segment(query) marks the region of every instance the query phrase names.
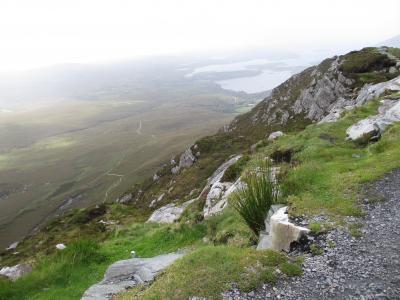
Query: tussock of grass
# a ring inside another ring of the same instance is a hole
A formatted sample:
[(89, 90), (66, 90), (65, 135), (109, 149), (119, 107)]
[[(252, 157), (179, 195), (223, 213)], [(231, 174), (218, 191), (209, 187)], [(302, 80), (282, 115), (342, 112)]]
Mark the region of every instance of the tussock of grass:
[(271, 205), (277, 202), (276, 185), (273, 178), (271, 178), (271, 168), (263, 161), (259, 161), (258, 166), (255, 172), (252, 172), (244, 177), (244, 179), (246, 186), (240, 189), (232, 195), (231, 205), (236, 209), (247, 224), (256, 235), (261, 231), (265, 229), (265, 224), (264, 222)]
[(282, 272), (288, 276), (298, 276), (302, 275), (303, 272), (300, 264), (287, 262), (285, 262), (281, 264), (280, 269)]

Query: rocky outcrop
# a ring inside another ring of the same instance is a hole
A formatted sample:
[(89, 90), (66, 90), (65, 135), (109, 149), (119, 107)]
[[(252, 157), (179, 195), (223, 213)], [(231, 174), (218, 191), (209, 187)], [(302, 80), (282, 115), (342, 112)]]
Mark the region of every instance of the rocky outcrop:
[(7, 251), (14, 250), (16, 249), (19, 243), (20, 242), (15, 242), (11, 244), (6, 248)]
[[(396, 67), (396, 72), (390, 73), (390, 64), (395, 66), (399, 59), (390, 55), (386, 50), (379, 48), (373, 49), (368, 48), (325, 60), (318, 65), (311, 67), (292, 77), (274, 89), (271, 94), (249, 112), (235, 118), (228, 127), (224, 128), (223, 132), (236, 132), (240, 135), (251, 134), (259, 135), (259, 132), (283, 129), (289, 126), (302, 128), (308, 124), (316, 122), (335, 122), (345, 110), (349, 109), (368, 101), (368, 97), (375, 97), (387, 89), (392, 89), (396, 84), (396, 80), (376, 85), (368, 85), (358, 91), (359, 87), (362, 82), (362, 73), (369, 72), (375, 75), (374, 80), (378, 81), (387, 78), (391, 78), (393, 74), (400, 72), (400, 68)], [(355, 66), (363, 56), (368, 57), (372, 52), (378, 55), (379, 64), (370, 62), (365, 66), (357, 66), (352, 70), (348, 63), (352, 58)], [(371, 94), (371, 90), (376, 91)]]
[(124, 204), (128, 203), (132, 200), (133, 196), (132, 193), (127, 193), (129, 194), (126, 194), (122, 196), (116, 200), (117, 203)]
[(21, 277), (31, 272), (32, 270), (32, 266), (28, 264), (22, 263), (23, 264), (18, 264), (14, 266), (10, 267), (5, 267), (0, 270), (0, 275), (3, 276), (4, 276), (13, 281), (15, 281)]
[(360, 91), (355, 101), (355, 106), (360, 106), (366, 103), (366, 102), (376, 98), (382, 95), (387, 91), (392, 92), (400, 91), (400, 76), (397, 77), (389, 81), (380, 83), (373, 85), (368, 84), (363, 87)]
[[(195, 162), (197, 158), (192, 152), (192, 148), (196, 151), (198, 147), (199, 146), (195, 145), (191, 147), (190, 147), (183, 152), (180, 157), (179, 162), (177, 166), (174, 158), (171, 159), (171, 165), (173, 166), (171, 169), (171, 173), (175, 175), (178, 174), (183, 169), (191, 167)], [(197, 154), (200, 155), (199, 151)]]
[(181, 155), (179, 163), (179, 167), (182, 169), (184, 168), (188, 168), (192, 166), (196, 160), (196, 158), (193, 153), (192, 154), (191, 148), (189, 148)]
[(162, 201), (165, 195), (165, 193), (163, 193), (155, 199), (153, 199), (149, 205), (149, 208), (154, 208), (157, 204), (158, 203)]
[(353, 82), (352, 80), (345, 77), (338, 69), (339, 63), (339, 58), (336, 58), (331, 64), (327, 71), (324, 73), (317, 69), (313, 70), (311, 74), (312, 81), (311, 81), (310, 86), (302, 90), (298, 99), (294, 102), (293, 111), (295, 114), (299, 114), (303, 113), (309, 119), (318, 121), (322, 119), (339, 98), (346, 96), (350, 92), (349, 88)]
[(178, 205), (173, 203), (168, 204), (154, 211), (147, 221), (147, 222), (160, 223), (172, 223), (179, 219), (184, 211), (189, 205), (197, 200), (198, 199), (193, 199), (183, 203), (182, 205)]
[(309, 229), (303, 227), (297, 226), (289, 221), (289, 219), (287, 211), (287, 207), (271, 207), (270, 213), (274, 213), (266, 218), (266, 232), (261, 235), (260, 241), (257, 249), (261, 250), (264, 249), (272, 249), (278, 251), (284, 251), (289, 252), (291, 243), (299, 241), (301, 237), (309, 233)]
[(374, 141), (378, 140), (388, 126), (393, 123), (400, 121), (400, 100), (396, 101), (385, 99), (382, 103), (379, 109), (379, 114), (362, 120), (348, 128), (346, 132), (348, 140), (365, 143), (365, 142)]
[(229, 167), (237, 162), (241, 157), (241, 155), (237, 155), (227, 161), (220, 166), (213, 174), (208, 180), (206, 185), (201, 194), (202, 196), (207, 191), (206, 202), (203, 211), (204, 217), (207, 218), (220, 212), (227, 206), (227, 201), (230, 194), (243, 184), (242, 183), (239, 178), (235, 183), (227, 182), (220, 182), (225, 172)]
[[(346, 110), (352, 109), (356, 107), (360, 106), (371, 100), (375, 99), (381, 96), (385, 93), (390, 93), (395, 92), (400, 90), (400, 76), (399, 76), (389, 81), (380, 83), (372, 85), (370, 84), (365, 85), (360, 91), (355, 99), (351, 99), (339, 98), (335, 104), (329, 109), (329, 113), (319, 123), (336, 122), (340, 118), (342, 113)], [(365, 127), (364, 126), (360, 124), (361, 127)], [(372, 128), (369, 129), (372, 130)]]
[(82, 300), (108, 300), (113, 298), (113, 296), (137, 285), (151, 282), (162, 271), (176, 260), (182, 257), (185, 253), (172, 253), (170, 254), (162, 255), (151, 258), (135, 258), (119, 261), (113, 264), (108, 268), (102, 281), (92, 286), (87, 290), (85, 292), (81, 299)]
[(244, 184), (239, 177), (233, 184), (228, 182), (223, 183), (219, 182), (214, 183), (211, 188), (209, 193), (207, 194), (206, 203), (203, 210), (204, 217), (207, 218), (220, 213), (227, 207), (228, 203), (229, 196), (234, 192), (244, 186)]
[(268, 137), (268, 141), (272, 141), (284, 135), (282, 131), (278, 131), (271, 133)]

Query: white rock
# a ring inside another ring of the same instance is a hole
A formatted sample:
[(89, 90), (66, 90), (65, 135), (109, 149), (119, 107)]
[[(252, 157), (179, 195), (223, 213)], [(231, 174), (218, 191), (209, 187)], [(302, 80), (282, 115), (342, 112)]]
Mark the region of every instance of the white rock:
[(271, 141), (272, 141), (278, 138), (279, 137), (283, 136), (285, 134), (281, 131), (277, 131), (272, 133), (268, 136), (268, 140)]
[(363, 139), (367, 141), (372, 139), (376, 139), (379, 138), (380, 134), (379, 126), (376, 124), (375, 120), (371, 119), (364, 119), (355, 124), (349, 128), (348, 128), (346, 132), (347, 136), (347, 139), (355, 141), (358, 141)]
[(106, 225), (114, 225), (118, 224), (118, 221), (110, 220), (108, 221), (100, 220), (98, 223)]
[(393, 92), (396, 91), (400, 91), (400, 76), (397, 77), (387, 82), (383, 82), (376, 84), (372, 85), (368, 84), (363, 87), (360, 91), (358, 96), (356, 99), (356, 106), (360, 106), (367, 102), (368, 101), (376, 98), (383, 94), (384, 92), (388, 90)]
[(153, 181), (157, 181), (160, 177), (156, 174), (158, 173), (155, 173), (153, 176)]
[(235, 183), (225, 182), (220, 182), (225, 172), (229, 167), (237, 162), (241, 157), (241, 155), (237, 155), (224, 163), (218, 168), (208, 180), (207, 183), (200, 196), (205, 194), (207, 191), (206, 202), (203, 211), (204, 217), (207, 218), (213, 215), (220, 213), (223, 209), (227, 207), (228, 202), (227, 201), (230, 194), (242, 185), (242, 184), (239, 178)]
[(136, 257), (136, 253), (133, 249), (130, 253), (132, 258), (135, 258)]
[(400, 101), (384, 100), (379, 108), (379, 114), (362, 120), (348, 128), (346, 132), (347, 136), (347, 139), (355, 141), (362, 139), (366, 139), (366, 141), (372, 140), (376, 140), (386, 130), (387, 126), (393, 123), (400, 121)]
[(20, 242), (15, 242), (11, 244), (6, 248), (7, 251), (16, 249), (19, 243)]
[(107, 270), (102, 281), (93, 285), (83, 293), (81, 300), (109, 300), (114, 298), (113, 296), (125, 291), (128, 289), (140, 284), (146, 284), (154, 280), (157, 275), (179, 258), (183, 257), (184, 253), (171, 253), (149, 258), (133, 258), (126, 260), (118, 261), (111, 265)]
[(126, 194), (116, 200), (117, 204), (118, 203), (124, 204), (130, 202), (132, 200), (133, 196), (131, 193), (127, 193), (129, 194)]
[(26, 274), (32, 271), (32, 266), (28, 264), (19, 264), (12, 267), (5, 267), (0, 270), (0, 275), (4, 276), (8, 278), (13, 281), (14, 281)]
[(389, 68), (389, 73), (392, 74), (396, 73), (397, 71), (396, 67), (392, 66)]
[(163, 200), (163, 199), (165, 195), (165, 193), (163, 193), (156, 199), (152, 200), (149, 206), (151, 208), (155, 207), (157, 203), (158, 203)]
[(192, 203), (198, 199), (196, 198), (197, 199), (193, 199), (186, 202), (181, 205), (177, 205), (173, 203), (168, 204), (154, 211), (147, 221), (147, 222), (160, 223), (172, 223), (179, 219), (182, 214), (187, 207)]
[(176, 166), (171, 169), (171, 173), (175, 175), (179, 173), (180, 171), (180, 167), (178, 166)]
[(60, 243), (56, 245), (56, 248), (59, 250), (64, 250), (66, 247), (64, 244)]
[(179, 167), (182, 169), (191, 167), (196, 160), (196, 158), (193, 154), (190, 148), (189, 148), (181, 155), (179, 163)]
[(287, 207), (282, 207), (273, 214), (270, 219), (270, 230), (269, 234), (270, 238), (269, 243), (269, 248), (274, 250), (281, 251), (281, 250), (288, 251), (290, 250), (290, 243), (297, 241), (304, 235), (309, 234), (309, 229), (303, 227), (297, 226), (290, 222), (287, 212)]

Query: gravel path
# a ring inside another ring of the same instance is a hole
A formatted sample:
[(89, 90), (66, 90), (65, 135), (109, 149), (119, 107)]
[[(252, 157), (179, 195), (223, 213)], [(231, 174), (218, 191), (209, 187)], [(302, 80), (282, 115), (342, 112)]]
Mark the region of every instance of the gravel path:
[[(368, 187), (369, 195), (375, 195), (375, 197), (366, 196), (363, 200), (363, 205), (366, 216), (360, 220), (350, 217), (349, 222), (360, 222), (365, 225), (361, 228), (362, 236), (354, 239), (347, 230), (333, 230), (326, 236), (326, 240), (335, 242), (336, 248), (325, 247), (324, 254), (319, 256), (305, 255), (303, 276), (281, 280), (273, 287), (267, 284), (255, 291), (245, 294), (234, 289), (225, 295), (223, 299), (366, 299), (400, 299), (400, 169), (388, 174), (382, 179)], [(377, 195), (386, 199), (382, 201), (372, 201)]]

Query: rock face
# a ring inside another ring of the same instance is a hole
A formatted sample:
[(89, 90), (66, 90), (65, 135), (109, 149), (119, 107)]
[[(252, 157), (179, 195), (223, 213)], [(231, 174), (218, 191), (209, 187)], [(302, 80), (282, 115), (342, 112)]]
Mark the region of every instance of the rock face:
[(162, 201), (165, 195), (165, 193), (162, 193), (160, 196), (153, 200), (151, 202), (149, 205), (150, 208), (152, 208), (156, 206), (156, 204)]
[(242, 183), (239, 178), (235, 183), (225, 182), (220, 182), (225, 172), (229, 167), (237, 162), (241, 157), (241, 155), (237, 155), (221, 165), (213, 174), (208, 180), (206, 185), (201, 195), (208, 191), (206, 198), (206, 202), (203, 211), (205, 219), (220, 212), (227, 206), (227, 201), (230, 194), (243, 184)]
[(261, 235), (260, 241), (257, 249), (261, 250), (264, 249), (272, 249), (278, 251), (290, 251), (290, 244), (293, 242), (299, 241), (301, 237), (309, 232), (309, 229), (303, 227), (297, 226), (290, 222), (287, 212), (287, 207), (271, 207), (270, 213), (274, 212), (269, 218), (269, 220), (267, 215), (266, 222), (266, 227), (267, 231)]
[(13, 281), (15, 281), (19, 278), (32, 271), (32, 266), (28, 264), (19, 264), (12, 267), (5, 267), (0, 270), (0, 275), (4, 276), (8, 278)]
[(170, 254), (162, 255), (151, 258), (135, 258), (119, 261), (113, 264), (108, 268), (102, 281), (92, 286), (87, 290), (85, 292), (81, 299), (84, 300), (105, 300), (112, 299), (113, 296), (129, 288), (131, 288), (139, 284), (147, 283), (153, 281), (156, 275), (175, 261), (183, 256), (183, 253), (172, 253)]
[(389, 81), (380, 83), (373, 85), (368, 84), (363, 87), (360, 91), (355, 101), (355, 105), (360, 106), (371, 100), (380, 96), (387, 91), (393, 92), (398, 91), (400, 91), (400, 76), (397, 77)]
[(126, 194), (116, 200), (117, 203), (124, 204), (128, 203), (132, 200), (133, 196), (131, 193), (127, 193), (129, 194)]
[(198, 199), (193, 199), (186, 202), (181, 205), (177, 205), (173, 203), (168, 204), (154, 211), (147, 221), (147, 222), (162, 223), (172, 223), (179, 219), (182, 214), (187, 207), (192, 203)]
[(380, 138), (380, 137), (387, 127), (391, 124), (400, 121), (400, 101), (386, 100), (388, 99), (382, 101), (382, 103), (379, 109), (379, 114), (362, 120), (348, 128), (346, 132), (347, 136), (347, 139), (352, 140), (358, 142), (363, 142), (374, 141)]
[[(173, 166), (171, 169), (171, 173), (175, 175), (179, 174), (179, 173), (182, 169), (191, 167), (195, 162), (197, 159), (195, 155), (192, 152), (191, 148), (192, 148), (197, 151), (198, 147), (199, 146), (195, 145), (185, 150), (185, 152), (181, 154), (179, 161), (179, 162), (176, 166), (176, 162), (174, 158), (171, 159), (171, 166)], [(200, 153), (197, 154), (200, 155)]]
[[(351, 58), (352, 52), (345, 55), (324, 60), (319, 65), (308, 68), (300, 73), (295, 75), (271, 91), (271, 95), (267, 97), (249, 112), (234, 119), (229, 126), (224, 128), (224, 132), (236, 132), (241, 135), (249, 134), (253, 128), (267, 131), (273, 128), (277, 129), (289, 126), (305, 125), (316, 122), (334, 122), (339, 118), (342, 112), (357, 105), (361, 105), (367, 101), (381, 94), (388, 89), (397, 89), (398, 78), (385, 83), (365, 86), (359, 93), (356, 89), (356, 81), (343, 71), (343, 66), (346, 61)], [(372, 72), (376, 72), (384, 75), (384, 79), (389, 73), (389, 69), (383, 66), (370, 66)], [(387, 57), (394, 64), (400, 62), (398, 58), (391, 56), (388, 52), (378, 48), (376, 50)], [(361, 50), (359, 55), (369, 50)]]
[(268, 136), (268, 140), (271, 141), (272, 141), (284, 135), (282, 131), (277, 131), (272, 133)]
[(5, 249), (8, 251), (16, 249), (19, 243), (20, 242), (15, 242), (11, 244)]
[(228, 182), (225, 183), (217, 182), (213, 184), (210, 191), (207, 196), (205, 205), (203, 211), (204, 217), (207, 218), (220, 213), (227, 207), (228, 203), (229, 196), (234, 192), (245, 185), (244, 184), (239, 177), (233, 184)]
[(310, 86), (302, 91), (299, 97), (294, 103), (293, 110), (295, 114), (305, 113), (307, 118), (311, 120), (321, 120), (329, 109), (339, 98), (344, 96), (349, 92), (348, 87), (352, 84), (352, 80), (345, 77), (343, 75), (338, 69), (339, 64), (339, 60), (337, 57), (330, 65), (328, 71), (324, 73), (317, 69), (313, 70), (311, 74), (312, 80)]
[(182, 169), (183, 168), (187, 168), (191, 167), (196, 160), (196, 158), (193, 154), (190, 148), (189, 148), (181, 155), (179, 163), (179, 167)]

